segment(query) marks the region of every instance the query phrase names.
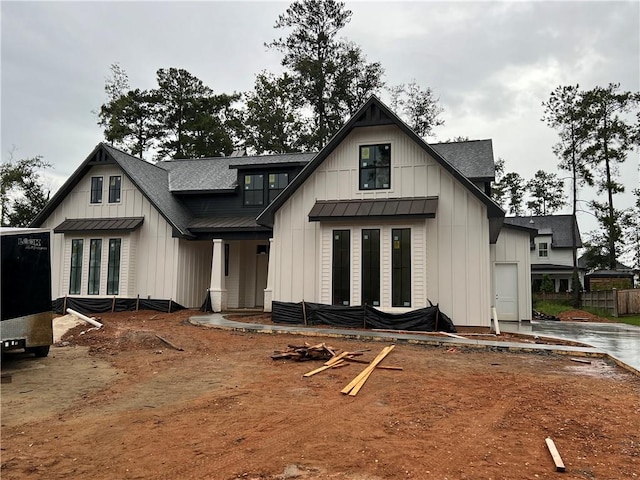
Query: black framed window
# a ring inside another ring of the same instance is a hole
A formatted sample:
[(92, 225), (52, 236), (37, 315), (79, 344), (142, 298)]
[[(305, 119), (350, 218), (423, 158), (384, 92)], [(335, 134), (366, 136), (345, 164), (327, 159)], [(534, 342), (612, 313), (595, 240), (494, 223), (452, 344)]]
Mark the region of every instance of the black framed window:
[(109, 239), (107, 282), (107, 295), (119, 295), (119, 279), (120, 269), (121, 247), (121, 239)]
[(270, 173), (268, 176), (268, 203), (271, 203), (288, 184), (289, 182), (289, 173)]
[(243, 201), (245, 206), (260, 206), (264, 204), (264, 174), (245, 174), (244, 179), (244, 197)]
[(378, 144), (376, 145), (361, 145), (359, 151), (360, 185), (360, 190), (390, 189), (391, 165), (391, 144)]
[(90, 203), (95, 204), (102, 203), (103, 179), (103, 177), (91, 177), (91, 184)]
[(380, 306), (380, 230), (376, 229), (362, 229), (362, 305)]
[(69, 294), (81, 294), (82, 261), (83, 253), (83, 239), (73, 239), (71, 243), (71, 254), (70, 279)]
[(109, 176), (109, 203), (119, 203), (121, 200), (121, 176)]
[(89, 263), (88, 295), (98, 295), (100, 288), (100, 274), (102, 243), (102, 239), (91, 239), (90, 242)]
[(411, 229), (405, 228), (403, 229), (392, 229), (392, 306), (397, 307), (411, 307)]
[(350, 305), (350, 273), (351, 269), (350, 260), (350, 230), (333, 230), (333, 239), (332, 284), (332, 304), (337, 305)]

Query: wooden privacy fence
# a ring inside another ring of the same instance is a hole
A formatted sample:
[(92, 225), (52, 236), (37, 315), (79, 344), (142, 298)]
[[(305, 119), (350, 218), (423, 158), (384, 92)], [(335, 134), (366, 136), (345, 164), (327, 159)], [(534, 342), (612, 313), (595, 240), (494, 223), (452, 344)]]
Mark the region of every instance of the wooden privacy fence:
[(614, 289), (612, 290), (585, 292), (582, 295), (582, 306), (602, 309), (607, 311), (616, 317), (623, 315), (636, 314), (640, 314), (640, 289), (630, 289), (620, 290)]

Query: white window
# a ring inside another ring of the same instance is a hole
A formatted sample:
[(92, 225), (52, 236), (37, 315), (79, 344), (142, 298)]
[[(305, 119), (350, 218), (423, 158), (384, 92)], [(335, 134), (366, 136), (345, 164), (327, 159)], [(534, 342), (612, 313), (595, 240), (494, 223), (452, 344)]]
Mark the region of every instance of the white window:
[(538, 252), (538, 256), (540, 257), (544, 257), (544, 258), (548, 257), (548, 243), (546, 242), (540, 242), (538, 246), (539, 247)]

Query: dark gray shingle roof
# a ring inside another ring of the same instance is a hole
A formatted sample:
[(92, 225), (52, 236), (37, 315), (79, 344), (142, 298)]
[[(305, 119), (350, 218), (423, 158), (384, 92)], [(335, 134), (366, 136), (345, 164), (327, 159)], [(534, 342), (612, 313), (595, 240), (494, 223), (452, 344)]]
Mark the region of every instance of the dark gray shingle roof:
[(428, 144), (465, 176), (471, 180), (483, 180), (487, 181), (495, 179), (495, 167), (492, 146), (492, 142), (489, 138), (488, 140), (478, 140), (459, 142), (442, 143)]
[(133, 182), (164, 217), (167, 221), (183, 235), (190, 235), (187, 226), (192, 216), (188, 210), (169, 190), (168, 174), (166, 170), (123, 152), (107, 144), (102, 144), (107, 151), (121, 167)]
[(505, 216), (504, 223), (523, 227), (537, 228), (540, 234), (552, 234), (552, 242), (551, 246), (554, 248), (572, 248), (572, 235), (571, 230), (573, 225), (575, 229), (578, 249), (582, 246), (578, 224), (574, 222), (572, 215), (548, 215), (546, 216), (506, 217)]
[[(307, 163), (315, 156), (316, 152), (298, 153), (236, 157), (216, 157), (197, 159), (184, 159), (159, 162), (156, 166), (169, 172), (169, 190), (174, 193), (181, 193), (203, 191), (231, 190), (237, 186), (237, 171), (234, 167), (240, 167), (244, 165), (264, 165), (294, 163), (302, 165)], [(472, 141), (429, 144), (452, 165), (470, 180), (492, 180), (495, 176), (493, 153), (491, 140), (476, 140)]]
[(293, 163), (306, 164), (316, 153), (293, 153), (289, 154), (231, 157), (218, 157), (198, 159), (175, 160), (159, 162), (156, 166), (169, 172), (169, 189), (172, 193), (203, 191), (228, 190), (236, 187), (238, 173), (236, 169), (230, 167), (240, 167), (244, 165), (264, 165)]

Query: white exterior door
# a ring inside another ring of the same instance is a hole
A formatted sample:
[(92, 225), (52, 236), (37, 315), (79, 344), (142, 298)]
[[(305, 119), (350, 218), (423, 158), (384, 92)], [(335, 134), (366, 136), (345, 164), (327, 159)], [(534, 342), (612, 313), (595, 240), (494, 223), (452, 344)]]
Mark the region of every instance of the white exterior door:
[(269, 258), (267, 254), (258, 254), (256, 264), (256, 281), (255, 304), (256, 307), (264, 307), (264, 290), (267, 285), (267, 281)]
[(495, 276), (496, 294), (495, 305), (497, 312), (498, 320), (519, 320), (518, 307), (518, 291), (517, 264), (495, 264)]

